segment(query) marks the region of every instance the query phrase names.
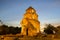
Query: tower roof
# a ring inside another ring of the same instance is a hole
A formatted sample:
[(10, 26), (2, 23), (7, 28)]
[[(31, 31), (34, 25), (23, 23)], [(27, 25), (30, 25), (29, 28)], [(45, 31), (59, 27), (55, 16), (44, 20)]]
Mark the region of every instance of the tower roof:
[(35, 12), (35, 10), (31, 5), (30, 7), (25, 10), (27, 11), (28, 10), (32, 10), (32, 8)]

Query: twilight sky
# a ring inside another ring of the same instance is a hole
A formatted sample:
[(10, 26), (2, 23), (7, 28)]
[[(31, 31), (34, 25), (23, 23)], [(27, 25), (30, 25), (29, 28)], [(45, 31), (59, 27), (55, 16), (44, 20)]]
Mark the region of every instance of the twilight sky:
[(25, 10), (30, 6), (32, 6), (36, 11), (39, 16), (39, 20), (41, 24), (41, 26), (42, 28), (44, 24), (46, 24), (50, 23), (54, 25), (60, 25), (60, 0), (0, 0), (0, 21), (1, 19), (4, 23), (4, 24), (16, 26), (20, 26), (19, 25), (24, 13), (25, 13)]

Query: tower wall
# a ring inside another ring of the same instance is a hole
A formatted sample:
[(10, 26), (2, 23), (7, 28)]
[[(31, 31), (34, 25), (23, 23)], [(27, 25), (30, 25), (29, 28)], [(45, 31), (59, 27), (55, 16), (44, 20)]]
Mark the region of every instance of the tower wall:
[[(39, 34), (40, 30), (40, 22), (38, 20), (38, 16), (34, 8), (30, 7), (26, 10), (26, 13), (25, 13), (21, 22), (22, 31), (21, 32), (22, 35), (27, 35), (28, 34), (30, 36), (37, 35), (38, 32)], [(28, 30), (27, 31), (27, 29), (28, 29)]]

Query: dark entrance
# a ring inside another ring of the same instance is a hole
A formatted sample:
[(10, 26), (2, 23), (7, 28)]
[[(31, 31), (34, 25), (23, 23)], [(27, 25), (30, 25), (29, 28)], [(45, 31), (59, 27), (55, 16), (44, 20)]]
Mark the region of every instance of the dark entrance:
[(28, 35), (28, 27), (26, 30), (26, 35)]

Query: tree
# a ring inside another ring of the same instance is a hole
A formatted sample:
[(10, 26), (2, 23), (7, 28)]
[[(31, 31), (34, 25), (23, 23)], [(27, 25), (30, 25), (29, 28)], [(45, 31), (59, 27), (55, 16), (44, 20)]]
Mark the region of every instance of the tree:
[(21, 33), (21, 27), (19, 27), (9, 26), (4, 24), (0, 26), (0, 35), (10, 34), (14, 34)]
[(55, 33), (55, 29), (56, 29), (53, 25), (49, 24), (45, 26), (47, 27), (45, 29), (44, 27), (44, 32), (47, 34), (54, 34)]
[(60, 26), (57, 26), (57, 30), (56, 34), (60, 35)]
[(7, 25), (3, 25), (1, 26), (0, 27), (0, 34), (7, 34), (8, 28), (8, 26)]

